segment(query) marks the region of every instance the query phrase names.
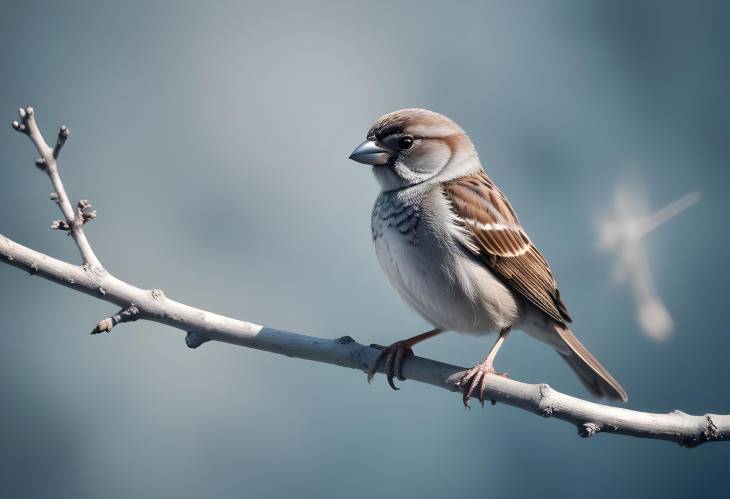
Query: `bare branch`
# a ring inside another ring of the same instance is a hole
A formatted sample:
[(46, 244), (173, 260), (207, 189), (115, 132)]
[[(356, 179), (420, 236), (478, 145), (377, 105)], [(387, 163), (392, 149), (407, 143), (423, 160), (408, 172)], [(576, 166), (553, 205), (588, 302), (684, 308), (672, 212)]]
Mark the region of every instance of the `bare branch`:
[[(118, 323), (141, 319), (158, 322), (187, 332), (186, 342), (189, 347), (195, 348), (210, 340), (219, 341), (298, 358), (331, 364), (367, 372), (380, 353), (378, 349), (359, 344), (348, 336), (332, 340), (273, 329), (195, 308), (167, 298), (160, 289), (145, 290), (122, 281), (84, 258), (85, 265), (81, 267), (56, 259), (21, 245), (0, 234), (0, 257), (6, 263), (59, 284), (122, 307), (119, 313), (98, 323), (93, 333), (107, 332)], [(563, 394), (545, 384), (531, 385), (491, 374), (487, 379), (486, 397), (549, 418), (555, 418), (574, 424), (580, 436), (590, 437), (598, 433), (613, 433), (675, 442), (687, 447), (694, 447), (706, 442), (730, 440), (730, 415), (714, 415), (692, 416), (679, 411), (663, 414), (647, 413), (593, 403)], [(403, 375), (408, 379), (437, 386), (453, 392), (460, 392), (457, 383), (463, 374), (464, 368), (419, 357), (407, 358), (403, 366)], [(29, 107), (21, 113), (22, 123), (14, 122), (13, 127), (32, 137), (39, 136)], [(55, 159), (46, 144), (34, 140), (47, 165), (55, 171)], [(65, 216), (70, 204), (58, 178), (54, 186)], [(72, 219), (66, 216), (72, 234), (83, 234), (80, 223), (71, 210)]]
[(62, 182), (59, 174), (56, 160), (59, 153), (69, 136), (70, 132), (64, 125), (60, 128), (56, 145), (53, 150), (49, 147), (37, 126), (35, 118), (35, 112), (31, 106), (17, 110), (22, 121), (14, 121), (12, 125), (14, 129), (28, 135), (41, 156), (34, 164), (46, 172), (53, 186), (56, 197), (55, 200), (59, 206), (68, 226), (68, 230), (72, 236), (80, 252), (83, 262), (88, 268), (97, 272), (104, 272), (103, 266), (94, 253), (88, 241), (82, 228), (85, 221), (84, 217), (77, 217)]

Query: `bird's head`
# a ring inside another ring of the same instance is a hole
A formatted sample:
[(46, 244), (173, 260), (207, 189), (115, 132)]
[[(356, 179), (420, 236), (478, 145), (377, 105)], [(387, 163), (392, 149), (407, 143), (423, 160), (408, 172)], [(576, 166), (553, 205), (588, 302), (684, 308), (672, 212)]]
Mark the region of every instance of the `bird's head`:
[(374, 173), (384, 191), (401, 189), (426, 182), (445, 180), (469, 173), (480, 167), (473, 144), (461, 127), (445, 116), (425, 109), (404, 109), (384, 115), (376, 121), (367, 133), (367, 139), (354, 150), (349, 158), (360, 163), (372, 165)]

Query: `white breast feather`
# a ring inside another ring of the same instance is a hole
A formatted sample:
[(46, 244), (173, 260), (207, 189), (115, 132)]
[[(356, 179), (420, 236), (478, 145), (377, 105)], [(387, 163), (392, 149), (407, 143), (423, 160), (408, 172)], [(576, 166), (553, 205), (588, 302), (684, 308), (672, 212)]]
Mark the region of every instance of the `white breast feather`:
[(460, 244), (472, 249), (474, 245), (464, 227), (456, 223), (455, 216), (439, 187), (411, 200), (419, 205), (419, 213), (422, 218), (417, 226), (416, 245), (394, 227), (381, 223), (379, 235), (374, 242), (378, 258), (387, 277), (402, 299), (436, 327), (467, 333), (482, 334), (512, 325), (517, 317), (517, 304), (512, 292), (485, 267), (464, 254)]

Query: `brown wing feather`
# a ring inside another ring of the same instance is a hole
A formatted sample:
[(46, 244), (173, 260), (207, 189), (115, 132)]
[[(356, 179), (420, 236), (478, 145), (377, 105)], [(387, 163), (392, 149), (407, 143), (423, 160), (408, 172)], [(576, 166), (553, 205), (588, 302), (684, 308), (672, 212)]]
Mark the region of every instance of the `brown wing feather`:
[(511, 287), (559, 323), (571, 321), (547, 262), (530, 240), (521, 226), (514, 211), (505, 197), (483, 171), (472, 175), (452, 180), (443, 184), (443, 190), (458, 220), (472, 237), (474, 244), (467, 248)]

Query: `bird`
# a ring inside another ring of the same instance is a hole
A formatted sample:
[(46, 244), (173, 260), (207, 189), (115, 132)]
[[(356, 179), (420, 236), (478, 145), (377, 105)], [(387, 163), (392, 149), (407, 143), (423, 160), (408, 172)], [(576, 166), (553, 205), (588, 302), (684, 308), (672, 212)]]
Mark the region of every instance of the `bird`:
[(572, 321), (547, 261), (531, 240), (506, 197), (484, 170), (474, 145), (464, 130), (447, 116), (425, 109), (409, 108), (388, 113), (376, 120), (366, 135), (366, 140), (354, 149), (348, 159), (371, 167), (380, 189), (371, 214), (371, 234), (377, 258), (386, 277), (401, 299), (434, 327), (429, 331), (394, 343), (382, 350), (368, 371), (368, 382), (384, 362), (388, 385), (397, 391), (394, 376), (403, 382), (403, 362), (414, 355), (413, 346), (447, 331), (480, 336), (498, 332), (498, 337), (484, 360), (460, 375), (458, 382), (466, 408), (473, 394), (484, 405), (487, 377), (497, 373), (493, 365), (497, 353), (513, 328), (521, 330), (553, 348), (566, 361), (592, 396), (627, 402), (627, 392), (576, 337), (568, 325)]

